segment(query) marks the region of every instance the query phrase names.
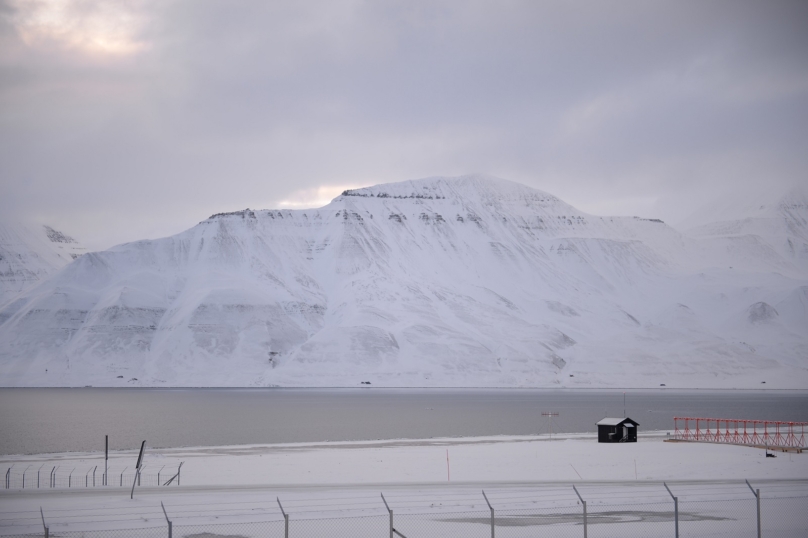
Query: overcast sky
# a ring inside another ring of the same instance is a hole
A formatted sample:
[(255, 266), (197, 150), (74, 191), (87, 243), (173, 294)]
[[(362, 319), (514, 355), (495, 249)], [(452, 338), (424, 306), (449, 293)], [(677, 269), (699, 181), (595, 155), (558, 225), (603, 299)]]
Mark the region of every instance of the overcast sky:
[(96, 249), (122, 242), (177, 233), (218, 212), (249, 208), (320, 206), (345, 188), (431, 176), (482, 172), (517, 181), (553, 193), (582, 210), (598, 214), (641, 215), (676, 222), (717, 194), (781, 189), (808, 181), (808, 1), (583, 2), (495, 1), (279, 1), (0, 0), (0, 210), (3, 216), (50, 223)]

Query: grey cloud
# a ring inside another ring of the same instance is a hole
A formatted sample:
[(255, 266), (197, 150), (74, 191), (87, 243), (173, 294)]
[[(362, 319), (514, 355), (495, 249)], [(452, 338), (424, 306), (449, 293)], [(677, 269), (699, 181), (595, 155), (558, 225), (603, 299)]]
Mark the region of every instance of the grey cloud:
[(682, 192), (719, 192), (766, 180), (778, 185), (805, 181), (808, 98), (808, 5), (802, 2), (619, 3), (453, 2), (185, 2), (142, 4), (144, 21), (133, 37), (148, 45), (135, 55), (113, 57), (93, 56), (54, 41), (29, 45), (21, 40), (8, 3), (0, 14), (0, 142), (0, 212), (50, 218), (95, 245), (178, 231), (214, 212), (276, 203), (295, 190), (326, 184), (393, 181), (429, 175), (479, 171), (507, 177), (552, 192), (585, 209), (649, 212), (667, 219), (683, 217)]

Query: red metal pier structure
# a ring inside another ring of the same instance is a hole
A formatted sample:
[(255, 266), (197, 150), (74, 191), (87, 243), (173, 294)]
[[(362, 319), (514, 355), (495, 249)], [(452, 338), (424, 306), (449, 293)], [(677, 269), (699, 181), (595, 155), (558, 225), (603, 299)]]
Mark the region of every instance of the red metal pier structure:
[(686, 441), (695, 441), (744, 445), (765, 446), (772, 448), (788, 448), (805, 449), (805, 431), (808, 422), (796, 422), (692, 417), (674, 417), (675, 428), (674, 439)]

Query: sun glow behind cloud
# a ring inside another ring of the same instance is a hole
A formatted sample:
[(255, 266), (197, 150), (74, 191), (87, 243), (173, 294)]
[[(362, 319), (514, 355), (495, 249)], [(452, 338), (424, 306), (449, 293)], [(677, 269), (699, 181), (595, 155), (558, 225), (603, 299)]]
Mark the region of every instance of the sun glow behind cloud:
[(119, 56), (133, 54), (143, 49), (147, 44), (138, 39), (138, 32), (145, 25), (144, 2), (133, 1), (125, 2), (90, 2), (79, 0), (17, 0), (13, 2), (15, 10), (14, 23), (23, 41), (30, 46), (54, 43), (87, 53)]
[(808, 89), (808, 2), (796, 3), (679, 2), (665, 1), (618, 7), (602, 3), (460, 2), (373, 3), (361, 0), (234, 2), (149, 0), (0, 0), (0, 215), (43, 215), (86, 243), (105, 248), (122, 241), (176, 233), (207, 215), (247, 207), (305, 208), (325, 205), (347, 187), (482, 171), (547, 191), (591, 213), (646, 216), (676, 223), (713, 196), (765, 182), (768, 188), (805, 181)]
[(303, 189), (295, 191), (283, 200), (276, 203), (279, 208), (294, 209), (300, 209), (319, 208), (328, 204), (345, 190), (363, 187), (368, 185), (351, 184), (353, 185), (340, 185), (332, 186), (326, 185), (308, 189)]

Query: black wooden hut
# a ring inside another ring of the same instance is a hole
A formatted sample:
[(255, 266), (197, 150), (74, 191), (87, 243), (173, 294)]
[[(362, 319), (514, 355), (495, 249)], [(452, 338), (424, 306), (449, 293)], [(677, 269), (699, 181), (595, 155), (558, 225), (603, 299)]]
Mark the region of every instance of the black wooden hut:
[(597, 423), (598, 431), (598, 443), (604, 443), (633, 442), (637, 442), (637, 431), (639, 424), (631, 419), (627, 418), (605, 418)]

